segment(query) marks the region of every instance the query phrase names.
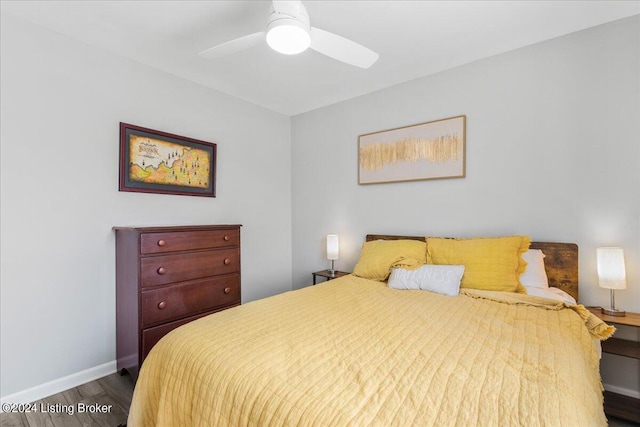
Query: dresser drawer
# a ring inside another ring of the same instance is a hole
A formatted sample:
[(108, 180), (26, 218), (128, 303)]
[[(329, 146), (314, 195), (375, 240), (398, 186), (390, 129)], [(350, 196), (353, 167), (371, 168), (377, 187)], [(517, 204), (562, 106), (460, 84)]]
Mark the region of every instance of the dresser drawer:
[(194, 231), (180, 232), (169, 232), (149, 233), (141, 235), (141, 254), (147, 254), (162, 253), (169, 252), (191, 250), (226, 247), (229, 246), (239, 246), (240, 239), (239, 230), (233, 230)]
[(204, 279), (141, 292), (142, 323), (143, 327), (183, 317), (196, 313), (212, 310), (219, 307), (240, 303), (240, 275), (234, 275)]
[(197, 319), (213, 313), (220, 310), (214, 310), (214, 311), (202, 313), (188, 318), (179, 320), (158, 326), (142, 330), (142, 341), (141, 360), (145, 359), (152, 348), (162, 337), (178, 327)]
[(141, 258), (141, 284), (143, 288), (207, 277), (216, 275), (240, 272), (240, 252), (239, 248), (226, 249), (156, 256)]

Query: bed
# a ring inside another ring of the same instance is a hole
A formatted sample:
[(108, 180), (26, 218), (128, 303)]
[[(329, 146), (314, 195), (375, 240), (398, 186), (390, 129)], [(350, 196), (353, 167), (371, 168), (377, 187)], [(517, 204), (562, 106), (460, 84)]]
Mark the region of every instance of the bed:
[[(455, 297), (419, 290), (399, 291), (388, 287), (386, 282), (350, 275), (334, 280), (239, 306), (192, 322), (169, 333), (151, 351), (140, 371), (128, 420), (128, 426), (278, 426), (287, 425), (332, 426), (369, 425), (390, 426), (419, 425), (563, 426), (570, 425), (605, 425), (598, 356), (592, 341), (606, 339), (614, 331), (581, 306), (517, 293), (464, 289)], [(530, 247), (543, 249), (549, 286), (560, 288), (578, 299), (577, 245), (533, 242)], [(424, 240), (424, 237), (367, 235), (367, 242), (386, 240)]]

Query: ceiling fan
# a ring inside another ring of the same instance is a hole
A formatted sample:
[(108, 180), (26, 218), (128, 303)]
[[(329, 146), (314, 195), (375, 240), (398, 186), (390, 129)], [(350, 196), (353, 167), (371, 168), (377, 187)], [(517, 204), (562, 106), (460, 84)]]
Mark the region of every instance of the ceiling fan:
[(273, 49), (281, 53), (291, 55), (300, 53), (309, 48), (339, 61), (361, 68), (368, 68), (376, 62), (379, 57), (377, 53), (357, 43), (336, 34), (311, 26), (307, 10), (300, 0), (288, 1), (273, 0), (267, 23), (266, 31), (257, 32), (218, 45), (200, 52), (199, 55), (205, 58), (216, 58), (235, 53), (250, 48), (259, 44), (266, 38), (267, 44)]

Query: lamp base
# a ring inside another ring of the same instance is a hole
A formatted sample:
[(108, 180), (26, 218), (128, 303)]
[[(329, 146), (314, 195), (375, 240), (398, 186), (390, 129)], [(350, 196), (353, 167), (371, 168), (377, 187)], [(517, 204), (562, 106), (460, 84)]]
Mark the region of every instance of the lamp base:
[(335, 263), (334, 265), (335, 260), (332, 259), (331, 262), (331, 268), (327, 271), (329, 271), (330, 277), (335, 277), (336, 270), (335, 269)]
[(601, 312), (605, 314), (610, 316), (614, 316), (621, 317), (626, 316), (626, 312), (623, 310), (613, 309), (609, 309), (601, 308)]

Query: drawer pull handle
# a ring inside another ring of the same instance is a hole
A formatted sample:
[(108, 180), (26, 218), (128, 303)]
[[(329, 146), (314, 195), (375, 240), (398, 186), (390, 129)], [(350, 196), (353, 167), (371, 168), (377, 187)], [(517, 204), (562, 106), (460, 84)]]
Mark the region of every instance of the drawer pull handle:
[(166, 307), (166, 303), (165, 301), (161, 301), (158, 305), (158, 309), (164, 309)]
[(231, 262), (232, 261), (228, 258), (227, 257), (224, 261), (225, 266), (226, 265), (229, 265)]
[(228, 235), (224, 235), (223, 240), (225, 241), (229, 241), (229, 237)]
[(157, 242), (158, 246), (162, 247), (166, 245), (166, 241), (162, 239)]
[(159, 269), (158, 267), (157, 273), (161, 275), (164, 275), (166, 273), (166, 269), (164, 267), (160, 267)]
[(225, 289), (224, 287), (224, 292), (225, 294), (229, 294), (231, 292), (231, 288), (230, 287), (226, 287)]

